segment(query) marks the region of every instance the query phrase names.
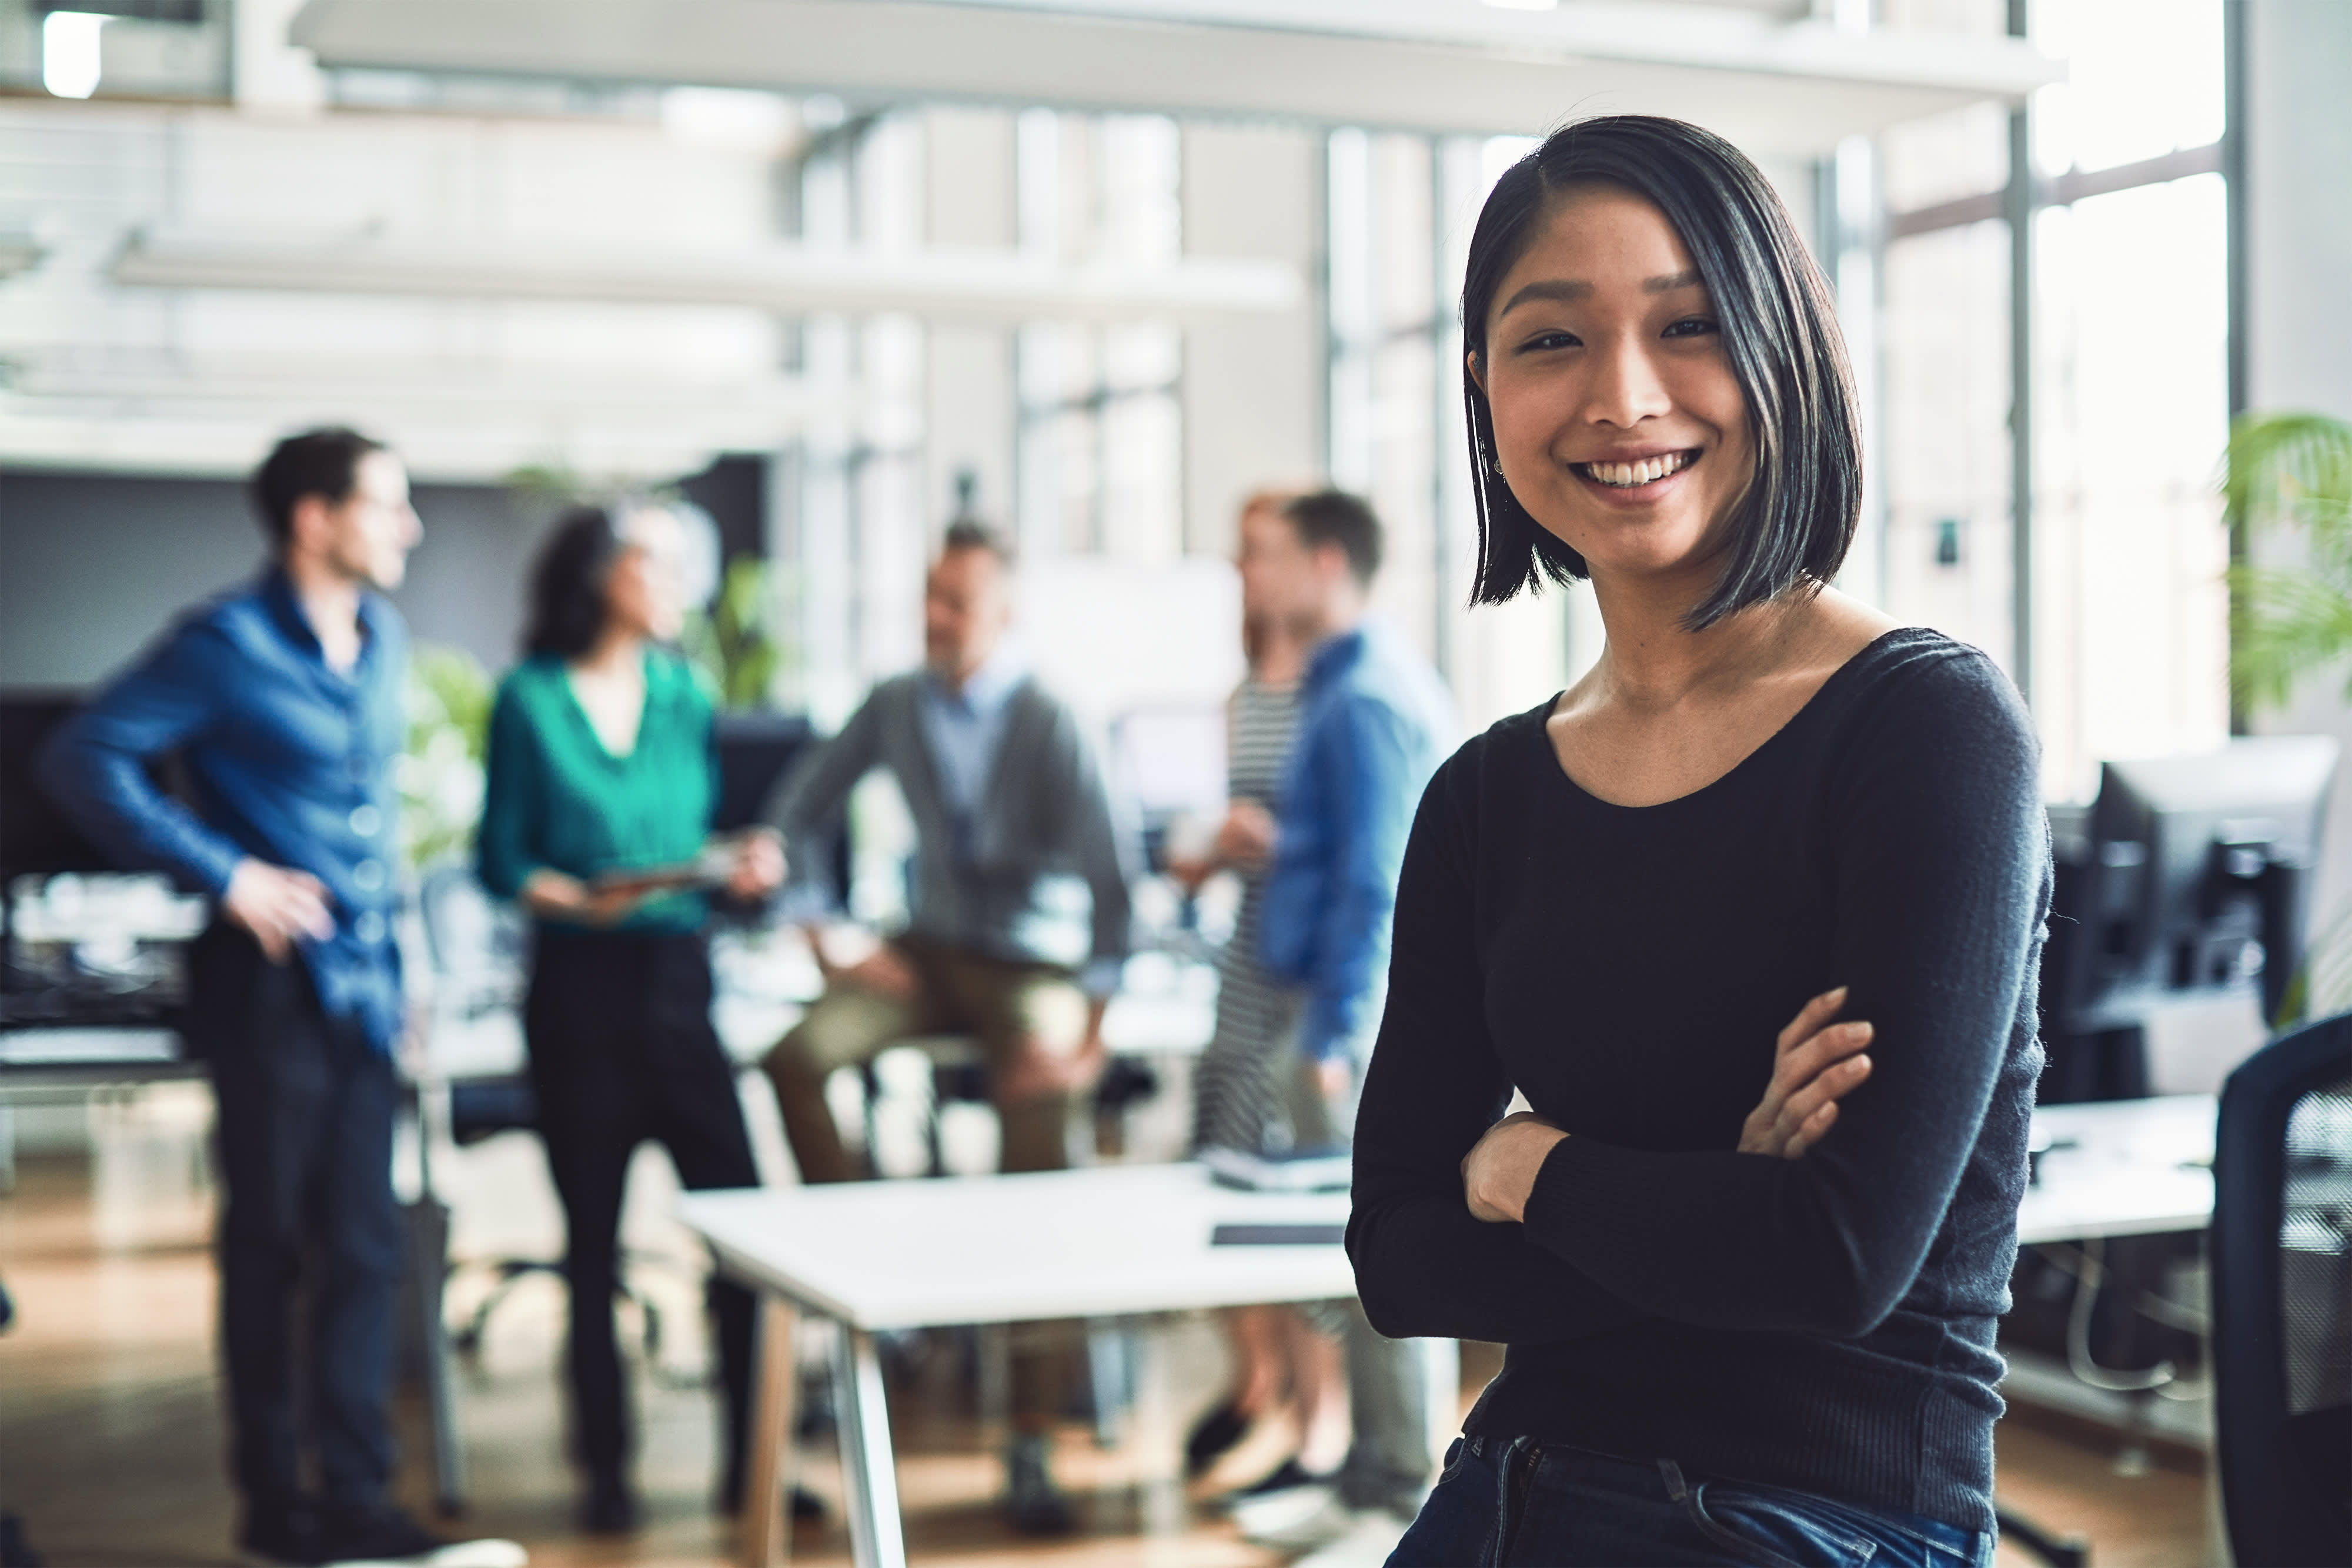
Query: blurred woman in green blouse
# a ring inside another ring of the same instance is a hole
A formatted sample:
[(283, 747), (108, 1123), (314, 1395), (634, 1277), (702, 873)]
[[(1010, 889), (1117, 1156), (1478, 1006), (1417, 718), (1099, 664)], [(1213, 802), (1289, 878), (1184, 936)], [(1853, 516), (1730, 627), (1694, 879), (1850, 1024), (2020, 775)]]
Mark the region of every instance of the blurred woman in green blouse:
[[(710, 705), (685, 662), (666, 647), (683, 622), (684, 526), (674, 514), (651, 505), (618, 511), (576, 507), (559, 518), (534, 568), (526, 658), (503, 681), (493, 715), (478, 864), (484, 884), (532, 915), (537, 936), (524, 1021), (541, 1135), (566, 1218), (574, 1453), (585, 1474), (583, 1524), (602, 1533), (634, 1529), (639, 1513), (628, 1473), (631, 1426), (612, 1312), (618, 1270), (617, 1236), (628, 1165), (640, 1141), (659, 1139), (688, 1189), (757, 1186), (758, 1178), (730, 1063), (709, 1021), (712, 982), (703, 936), (709, 883), (755, 899), (781, 883), (783, 855), (773, 836), (712, 841), (708, 832), (717, 786)], [(743, 1288), (714, 1279), (709, 1288), (725, 1403), (723, 1508), (740, 1505), (754, 1306)]]

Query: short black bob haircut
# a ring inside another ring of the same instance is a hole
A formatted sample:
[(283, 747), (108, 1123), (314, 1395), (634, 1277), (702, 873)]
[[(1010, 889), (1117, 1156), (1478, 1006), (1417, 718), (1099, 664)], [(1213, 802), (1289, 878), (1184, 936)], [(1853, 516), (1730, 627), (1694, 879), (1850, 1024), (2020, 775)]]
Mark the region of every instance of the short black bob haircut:
[(1369, 587), (1376, 576), (1383, 556), (1383, 528), (1370, 505), (1362, 497), (1334, 487), (1290, 497), (1278, 505), (1279, 514), (1289, 521), (1301, 545), (1309, 551), (1329, 545), (1340, 549), (1359, 586)]
[(570, 660), (588, 652), (603, 631), (608, 612), (606, 591), (610, 572), (623, 548), (618, 523), (628, 507), (585, 504), (568, 507), (556, 517), (534, 562), (530, 581), (529, 614), (524, 642), (526, 653)]
[(274, 549), (282, 551), (289, 542), (293, 508), (302, 497), (317, 494), (334, 506), (349, 498), (356, 486), (356, 469), (366, 455), (389, 449), (379, 441), (345, 427), (329, 426), (301, 432), (280, 440), (250, 479), (250, 497)]
[[(1655, 204), (1682, 238), (1710, 296), (1729, 363), (1745, 397), (1756, 454), (1754, 476), (1733, 521), (1736, 539), (1716, 586), (1685, 617), (1694, 632), (1799, 585), (1825, 586), (1836, 574), (1855, 530), (1863, 483), (1857, 397), (1829, 289), (1776, 194), (1750, 161), (1723, 138), (1686, 122), (1644, 115), (1591, 119), (1561, 128), (1502, 175), (1486, 200), (1473, 235), (1461, 305), (1465, 351), (1486, 363), (1487, 320), (1504, 279), (1529, 246), (1557, 193), (1582, 183), (1602, 183), (1632, 192)], [(1549, 579), (1561, 585), (1589, 576), (1586, 560), (1535, 520), (1501, 476), (1489, 402), (1465, 363), (1468, 440), (1480, 520), (1480, 555), (1471, 601), (1499, 604)]]

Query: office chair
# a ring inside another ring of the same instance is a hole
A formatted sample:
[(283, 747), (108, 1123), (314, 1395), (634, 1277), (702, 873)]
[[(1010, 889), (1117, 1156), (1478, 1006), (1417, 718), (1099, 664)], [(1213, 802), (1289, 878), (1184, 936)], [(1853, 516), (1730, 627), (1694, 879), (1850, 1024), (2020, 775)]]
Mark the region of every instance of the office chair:
[(2211, 1230), (2212, 1338), (2219, 1457), (2228, 1531), (2237, 1562), (2276, 1568), (2352, 1563), (2352, 1014), (2327, 1019), (2282, 1037), (2249, 1059), (2229, 1078), (2221, 1096), (2215, 1157), (2216, 1207)]

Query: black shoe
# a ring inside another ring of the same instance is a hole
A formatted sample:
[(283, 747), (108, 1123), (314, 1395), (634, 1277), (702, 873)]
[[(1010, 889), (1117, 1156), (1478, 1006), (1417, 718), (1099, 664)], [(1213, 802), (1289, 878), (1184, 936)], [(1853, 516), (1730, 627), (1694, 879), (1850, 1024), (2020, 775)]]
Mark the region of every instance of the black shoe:
[(1331, 1475), (1320, 1475), (1307, 1471), (1295, 1456), (1286, 1459), (1272, 1472), (1237, 1491), (1234, 1495), (1238, 1497), (1258, 1496), (1304, 1486), (1330, 1484)]
[(1008, 1520), (1016, 1533), (1032, 1536), (1055, 1536), (1068, 1534), (1076, 1524), (1069, 1504), (1053, 1479), (1048, 1466), (1046, 1439), (1039, 1437), (1017, 1437), (1006, 1451), (1007, 1486), (1005, 1504)]
[(489, 1539), (453, 1542), (431, 1533), (400, 1508), (390, 1504), (339, 1505), (331, 1503), (320, 1509), (317, 1539), (318, 1555), (308, 1561), (332, 1568), (524, 1568), (529, 1556), (522, 1547), (510, 1541)]
[(1251, 1426), (1230, 1401), (1222, 1402), (1202, 1416), (1188, 1434), (1184, 1447), (1186, 1477), (1196, 1478), (1207, 1471), (1218, 1458), (1237, 1446)]
[(243, 1521), (236, 1537), (237, 1549), (247, 1560), (274, 1564), (316, 1565), (321, 1562), (318, 1539), (319, 1522), (315, 1506), (304, 1498), (249, 1501), (245, 1505)]
[(592, 1478), (580, 1510), (581, 1528), (587, 1533), (600, 1535), (621, 1535), (634, 1532), (641, 1527), (642, 1512), (636, 1497), (625, 1479), (617, 1476)]

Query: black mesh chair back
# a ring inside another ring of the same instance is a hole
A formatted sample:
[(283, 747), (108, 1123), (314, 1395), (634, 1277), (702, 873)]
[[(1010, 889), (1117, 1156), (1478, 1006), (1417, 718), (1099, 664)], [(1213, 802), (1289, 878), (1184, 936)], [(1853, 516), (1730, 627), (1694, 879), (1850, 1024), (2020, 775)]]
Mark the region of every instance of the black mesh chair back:
[(2231, 1548), (2239, 1563), (2280, 1568), (2352, 1563), (2352, 1014), (2323, 1020), (2281, 1038), (2248, 1060), (2228, 1081), (2221, 1099), (2215, 1159), (2216, 1210), (2211, 1234), (2213, 1343), (2220, 1463)]

